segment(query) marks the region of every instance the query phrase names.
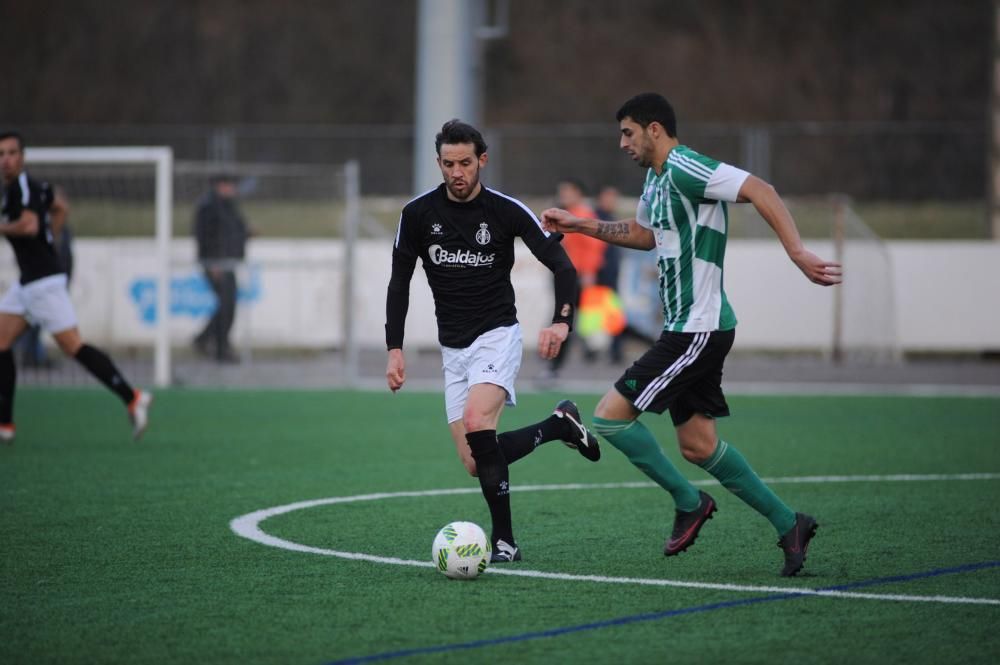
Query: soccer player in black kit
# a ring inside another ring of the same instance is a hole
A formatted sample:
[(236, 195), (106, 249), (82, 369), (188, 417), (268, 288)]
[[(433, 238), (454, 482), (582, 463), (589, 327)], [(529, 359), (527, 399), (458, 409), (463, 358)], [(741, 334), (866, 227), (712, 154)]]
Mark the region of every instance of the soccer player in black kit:
[(486, 187), (480, 181), (480, 170), (487, 164), (487, 147), (480, 132), (466, 123), (451, 119), (436, 137), (435, 148), (444, 183), (409, 202), (403, 209), (395, 241), (386, 309), (387, 383), (394, 393), (405, 383), (405, 358), (402, 350), (411, 276), (420, 257), (433, 295), (444, 370), (446, 415), (459, 457), (470, 474), (477, 477), (492, 517), (492, 563), (519, 561), (522, 557), (513, 535), (510, 510), (508, 465), (532, 452), (541, 443), (559, 439), (593, 462), (601, 457), (597, 440), (583, 425), (576, 405), (567, 399), (559, 403), (551, 416), (526, 428), (497, 434), (497, 426), (504, 404), (515, 405), (514, 383), (521, 362), (522, 344), (510, 275), (514, 262), (514, 241), (519, 235), (532, 252), (555, 276), (555, 311), (552, 324), (539, 332), (539, 353), (545, 360), (556, 356), (567, 337), (576, 299), (576, 273), (559, 241), (561, 235), (544, 232), (537, 217), (518, 200)]
[(67, 279), (55, 250), (49, 222), (54, 199), (50, 184), (32, 179), (24, 169), (24, 143), (20, 135), (14, 132), (0, 133), (0, 171), (3, 181), (1, 234), (9, 240), (17, 260), (20, 278), (0, 299), (0, 441), (11, 442), (15, 435), (13, 416), (16, 370), (11, 346), (31, 320), (49, 332), (66, 355), (75, 359), (122, 400), (127, 408), (135, 439), (140, 438), (147, 426), (152, 394), (131, 387), (105, 353), (82, 341), (67, 287)]

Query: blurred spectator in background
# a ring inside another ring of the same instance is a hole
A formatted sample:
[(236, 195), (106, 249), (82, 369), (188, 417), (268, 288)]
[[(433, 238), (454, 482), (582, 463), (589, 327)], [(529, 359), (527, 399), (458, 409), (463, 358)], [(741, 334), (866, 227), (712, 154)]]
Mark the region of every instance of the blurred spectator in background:
[[(606, 244), (602, 265), (597, 276), (597, 284), (609, 287), (618, 293), (622, 248), (612, 244)], [(614, 221), (618, 218), (617, 211), (619, 196), (618, 190), (613, 186), (602, 186), (599, 191), (595, 203), (594, 211), (598, 219), (605, 221)], [(616, 364), (620, 363), (622, 359), (622, 345), (624, 332), (612, 337), (609, 349), (609, 356), (611, 361)]]
[[(583, 289), (597, 284), (598, 273), (604, 261), (604, 253), (607, 245), (604, 241), (581, 234), (568, 234), (562, 238), (562, 244), (577, 272), (577, 288), (576, 299), (578, 308), (580, 294)], [(566, 178), (559, 182), (557, 188), (558, 205), (580, 218), (597, 219), (596, 213), (586, 201), (586, 191), (584, 186), (578, 179)], [(552, 359), (540, 378), (540, 382), (550, 382), (558, 379), (559, 372), (570, 351), (572, 339), (579, 334), (572, 331), (557, 356)], [(593, 360), (597, 353), (586, 347), (586, 339), (584, 339), (585, 346), (584, 353), (586, 359)]]
[[(657, 335), (650, 330), (658, 331), (662, 324), (659, 307), (654, 308), (646, 303), (659, 302), (658, 277), (655, 264), (650, 270), (645, 260), (622, 266), (627, 260), (624, 248), (607, 242), (602, 266), (598, 274), (597, 284), (611, 288), (621, 298), (626, 317), (625, 329), (611, 338), (609, 349), (609, 360), (616, 364), (624, 360), (624, 342), (630, 338), (648, 346), (654, 345)], [(603, 186), (596, 200), (595, 211), (599, 220), (614, 221), (620, 218), (617, 212), (620, 194), (615, 186)], [(645, 305), (638, 310), (627, 305), (638, 301)], [(652, 319), (657, 319), (651, 326), (648, 321)], [(623, 268), (626, 278), (622, 280)], [(647, 325), (640, 325), (645, 321)]]
[(217, 298), (217, 307), (205, 328), (195, 337), (194, 346), (198, 352), (221, 363), (234, 363), (239, 361), (239, 357), (233, 350), (230, 340), (230, 332), (235, 318), (237, 295), (236, 267), (245, 257), (246, 244), (250, 231), (237, 204), (237, 178), (231, 174), (224, 173), (214, 176), (210, 181), (210, 190), (198, 203), (194, 217), (193, 232), (197, 244), (198, 256), (206, 277)]
[[(54, 247), (59, 263), (66, 275), (68, 287), (72, 277), (73, 266), (72, 243), (72, 232), (68, 224), (69, 203), (64, 190), (61, 186), (53, 186), (53, 199), (49, 212), (50, 229), (52, 234)], [(22, 367), (46, 368), (53, 367), (53, 362), (49, 357), (41, 338), (41, 326), (33, 322), (15, 342), (15, 350)]]

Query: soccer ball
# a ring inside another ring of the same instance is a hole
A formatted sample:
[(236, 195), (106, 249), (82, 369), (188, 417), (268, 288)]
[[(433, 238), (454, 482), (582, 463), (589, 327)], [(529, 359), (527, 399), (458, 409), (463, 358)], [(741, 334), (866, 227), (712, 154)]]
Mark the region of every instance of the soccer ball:
[(491, 554), (491, 544), (483, 530), (473, 522), (457, 521), (446, 525), (437, 534), (432, 545), (432, 561), (439, 572), (452, 579), (474, 579), (485, 570), (489, 563)]

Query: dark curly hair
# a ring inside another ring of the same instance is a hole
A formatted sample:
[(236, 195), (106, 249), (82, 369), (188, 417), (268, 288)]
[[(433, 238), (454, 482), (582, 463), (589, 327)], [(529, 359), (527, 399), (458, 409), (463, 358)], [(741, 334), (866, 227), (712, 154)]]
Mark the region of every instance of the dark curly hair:
[(675, 112), (670, 103), (662, 96), (656, 93), (641, 93), (626, 101), (618, 111), (615, 119), (620, 122), (627, 117), (630, 118), (644, 129), (648, 127), (654, 121), (662, 125), (669, 136), (673, 138), (677, 137), (677, 124)]
[(449, 145), (470, 143), (474, 145), (476, 157), (479, 157), (487, 151), (487, 146), (481, 133), (474, 127), (457, 119), (452, 119), (444, 124), (440, 132), (436, 135), (435, 144), (436, 153), (440, 156), (441, 147), (444, 143)]

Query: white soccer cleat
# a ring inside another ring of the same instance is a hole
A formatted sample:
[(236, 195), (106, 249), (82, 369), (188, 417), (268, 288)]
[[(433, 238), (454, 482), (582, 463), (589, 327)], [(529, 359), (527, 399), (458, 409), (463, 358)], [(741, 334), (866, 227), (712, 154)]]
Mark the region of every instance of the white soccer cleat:
[(128, 406), (128, 412), (130, 421), (133, 427), (133, 439), (137, 441), (141, 438), (148, 425), (148, 414), (149, 408), (153, 400), (152, 394), (142, 390), (136, 390), (132, 403)]
[(12, 424), (5, 424), (0, 426), (0, 442), (5, 443), (12, 443), (15, 437), (15, 426)]

